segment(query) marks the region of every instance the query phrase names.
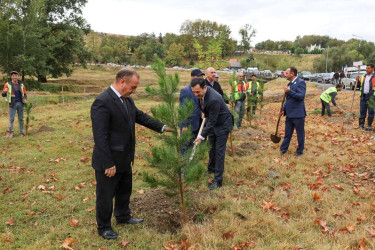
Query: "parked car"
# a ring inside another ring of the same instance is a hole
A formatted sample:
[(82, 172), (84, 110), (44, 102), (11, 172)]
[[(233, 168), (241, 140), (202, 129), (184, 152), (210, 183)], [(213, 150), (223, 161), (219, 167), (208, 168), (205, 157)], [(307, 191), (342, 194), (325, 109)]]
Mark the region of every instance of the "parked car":
[(284, 71), (280, 70), (276, 70), (275, 73), (275, 77), (280, 77), (285, 78), (285, 74)]
[(320, 82), (324, 83), (323, 82), (323, 78), (322, 73), (315, 73), (311, 75), (311, 77), (310, 81), (319, 83)]
[[(341, 81), (342, 84), (344, 89), (349, 89), (354, 90), (356, 82), (356, 78), (358, 74), (359, 73), (353, 73), (349, 76), (351, 77), (343, 78)], [(357, 89), (360, 89), (360, 82), (358, 82), (357, 85)]]
[(322, 73), (323, 81), (324, 84), (329, 83), (331, 83), (332, 77), (331, 78), (331, 73)]
[(303, 71), (299, 73), (299, 77), (304, 80), (307, 81), (311, 81), (311, 77), (312, 77), (311, 73), (307, 71)]

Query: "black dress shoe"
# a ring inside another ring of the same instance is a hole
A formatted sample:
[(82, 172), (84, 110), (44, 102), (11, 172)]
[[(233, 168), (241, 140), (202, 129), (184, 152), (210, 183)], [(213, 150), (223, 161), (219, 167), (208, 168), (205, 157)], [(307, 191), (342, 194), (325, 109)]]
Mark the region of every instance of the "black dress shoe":
[(110, 229), (108, 230), (104, 230), (106, 231), (99, 232), (99, 236), (100, 235), (105, 239), (117, 239), (118, 235), (116, 232)]
[(213, 182), (210, 186), (209, 184), (209, 190), (213, 190), (218, 188), (222, 186), (222, 184), (217, 182)]
[(124, 220), (117, 220), (117, 224), (136, 224), (141, 223), (145, 220), (143, 219), (131, 218), (127, 220), (122, 221)]

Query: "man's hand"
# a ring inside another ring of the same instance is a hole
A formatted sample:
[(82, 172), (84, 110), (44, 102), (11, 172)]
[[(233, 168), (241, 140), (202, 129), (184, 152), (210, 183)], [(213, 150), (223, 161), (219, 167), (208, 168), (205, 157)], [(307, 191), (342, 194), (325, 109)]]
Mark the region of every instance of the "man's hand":
[(284, 110), (282, 110), (279, 115), (282, 116), (284, 115)]
[(184, 133), (188, 131), (188, 127), (183, 127), (182, 130), (183, 134)]
[(105, 170), (105, 175), (110, 178), (114, 176), (116, 173), (116, 166), (113, 166), (113, 167), (106, 169)]
[(201, 118), (204, 119), (205, 117), (204, 113), (202, 111), (201, 113)]
[(3, 90), (3, 92), (8, 92), (8, 88), (6, 86)]
[(164, 132), (172, 132), (173, 131), (170, 127), (166, 126), (164, 128)]
[(202, 139), (198, 138), (196, 138), (194, 142), (195, 143), (198, 145), (202, 142)]
[(290, 87), (286, 86), (285, 88), (284, 86), (284, 92), (287, 93), (290, 91)]
[(27, 101), (28, 100), (24, 99), (22, 100), (25, 105), (27, 102)]

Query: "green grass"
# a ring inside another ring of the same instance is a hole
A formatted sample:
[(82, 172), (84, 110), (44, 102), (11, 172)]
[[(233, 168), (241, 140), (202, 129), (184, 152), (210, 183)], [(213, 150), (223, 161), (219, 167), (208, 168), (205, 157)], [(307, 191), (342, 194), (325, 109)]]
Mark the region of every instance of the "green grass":
[[(294, 134), (288, 153), (282, 158), (279, 153), (279, 144), (273, 144), (268, 137), (274, 132), (280, 105), (279, 101), (268, 103), (252, 123), (262, 135), (255, 137), (245, 131), (253, 131), (245, 120), (243, 127), (234, 133), (235, 150), (241, 143), (256, 143), (261, 149), (244, 148), (249, 153), (242, 157), (226, 155), (224, 186), (217, 191), (207, 192), (207, 182), (210, 177), (206, 177), (193, 192), (197, 194), (190, 202), (201, 218), (201, 222), (190, 222), (175, 234), (161, 233), (147, 224), (159, 212), (136, 214), (146, 218), (146, 224), (131, 226), (113, 226), (119, 234), (119, 240), (107, 241), (97, 235), (95, 221), (95, 181), (94, 172), (90, 164), (93, 145), (90, 115), (90, 108), (94, 95), (70, 100), (66, 104), (42, 101), (52, 96), (30, 95), (30, 100), (35, 102), (32, 113), (35, 118), (31, 123), (30, 136), (19, 138), (17, 117), (15, 123), (15, 138), (0, 140), (0, 198), (0, 249), (59, 249), (67, 237), (78, 240), (70, 246), (75, 249), (118, 249), (122, 239), (130, 241), (128, 249), (163, 249), (166, 245), (181, 244), (181, 240), (189, 239), (189, 245), (199, 249), (228, 249), (236, 244), (253, 241), (257, 249), (292, 249), (296, 247), (307, 249), (355, 249), (364, 237), (368, 249), (375, 249), (375, 241), (365, 230), (375, 226), (375, 194), (373, 157), (375, 142), (370, 139), (371, 133), (356, 130), (342, 131), (340, 123), (310, 112), (320, 107), (315, 105), (320, 93), (312, 87), (308, 87), (306, 129), (306, 149), (303, 157), (297, 158), (292, 155), (296, 149), (296, 139)], [(150, 145), (158, 143), (155, 133), (137, 126), (136, 131), (138, 138), (136, 151), (137, 157), (133, 171), (152, 171), (142, 156), (150, 149)], [(137, 107), (147, 112), (158, 102), (142, 95), (135, 95)], [(140, 190), (151, 191), (139, 175), (134, 174), (133, 198), (141, 198)], [(280, 94), (282, 81), (267, 82), (266, 88), (270, 95)], [(351, 93), (341, 92), (336, 103), (348, 105), (352, 97)], [(313, 222), (317, 219), (327, 221), (329, 233), (321, 233), (322, 227)], [(0, 115), (0, 131), (5, 132), (7, 123), (6, 111)], [(272, 201), (279, 210), (263, 209), (264, 201)], [(105, 78), (99, 79), (101, 72), (95, 71), (97, 82), (110, 78), (110, 72), (105, 72)], [(52, 132), (37, 132), (43, 126), (54, 128)], [(78, 220), (79, 224), (75, 229), (69, 222), (70, 218)], [(222, 235), (230, 231), (235, 232), (232, 237), (226, 238)], [(283, 137), (284, 129), (282, 117), (279, 133)], [(346, 226), (354, 226), (353, 232), (345, 232)], [(15, 225), (6, 225), (11, 217)], [(343, 186), (342, 192), (332, 185)], [(313, 199), (315, 192), (321, 200)], [(354, 112), (358, 111), (357, 99)], [(152, 80), (152, 76), (143, 76), (148, 79)], [(269, 175), (270, 171), (278, 176)], [(139, 92), (144, 91), (141, 85)], [(75, 78), (77, 82), (83, 79)]]

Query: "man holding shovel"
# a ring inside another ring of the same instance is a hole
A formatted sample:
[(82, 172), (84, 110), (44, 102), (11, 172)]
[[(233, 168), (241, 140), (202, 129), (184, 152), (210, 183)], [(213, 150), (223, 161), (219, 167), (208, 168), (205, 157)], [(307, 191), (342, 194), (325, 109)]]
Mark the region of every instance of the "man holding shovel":
[(322, 105), (322, 108), (321, 115), (324, 116), (325, 112), (326, 109), (329, 117), (333, 117), (332, 116), (329, 103), (332, 101), (332, 104), (340, 109), (339, 105), (338, 107), (335, 101), (335, 98), (338, 92), (342, 90), (342, 86), (341, 84), (337, 84), (336, 87), (331, 87), (326, 90), (322, 93), (320, 97)]
[(23, 83), (19, 80), (19, 76), (17, 71), (11, 71), (11, 80), (5, 84), (2, 93), (2, 97), (6, 97), (6, 101), (9, 107), (9, 119), (8, 130), (5, 136), (9, 138), (13, 137), (13, 130), (14, 132), (13, 125), (14, 121), (16, 112), (18, 113), (19, 131), (21, 136), (25, 136), (24, 129), (23, 110), (23, 106), (27, 101), (27, 94), (26, 89)]
[(285, 128), (285, 136), (280, 149), (281, 154), (285, 154), (287, 151), (295, 128), (297, 133), (298, 145), (296, 155), (300, 156), (303, 154), (305, 138), (305, 131), (304, 129), (306, 113), (304, 100), (306, 91), (306, 83), (301, 79), (297, 77), (297, 70), (295, 67), (291, 67), (286, 70), (285, 75), (286, 79), (290, 81), (286, 87), (284, 87), (284, 91), (286, 96), (286, 100), (284, 104), (280, 115), (286, 115)]

